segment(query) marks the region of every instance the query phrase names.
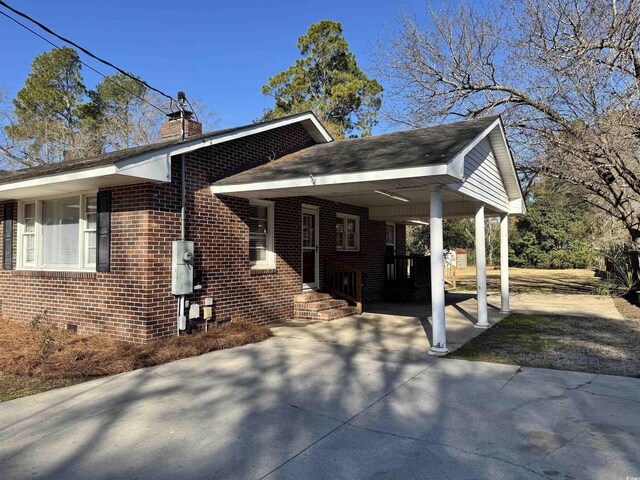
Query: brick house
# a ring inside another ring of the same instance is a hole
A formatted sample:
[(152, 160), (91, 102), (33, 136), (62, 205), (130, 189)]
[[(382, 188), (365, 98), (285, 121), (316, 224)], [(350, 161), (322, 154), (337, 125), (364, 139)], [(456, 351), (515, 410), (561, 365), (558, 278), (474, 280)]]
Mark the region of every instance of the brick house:
[[(294, 317), (331, 319), (355, 313), (359, 306), (382, 300), (388, 283), (408, 269), (387, 259), (405, 257), (405, 225), (413, 221), (432, 221), (432, 241), (439, 236), (431, 207), (438, 198), (446, 216), (475, 215), (482, 204), (482, 216), (523, 213), (522, 197), (500, 120), (490, 118), (335, 143), (311, 112), (275, 120), (204, 134), (199, 124), (187, 116), (182, 139), (180, 119), (173, 118), (162, 127), (159, 143), (67, 162), (16, 171), (0, 176), (0, 201), (3, 268), (0, 272), (0, 312), (3, 318), (26, 321), (44, 312), (51, 323), (87, 334), (98, 333), (135, 343), (177, 333), (187, 316), (200, 324), (205, 316), (214, 322), (240, 318), (266, 324)], [(431, 259), (431, 283), (438, 283), (438, 261)], [(336, 299), (313, 292), (320, 290), (330, 291)], [(185, 285), (183, 271), (191, 271)]]

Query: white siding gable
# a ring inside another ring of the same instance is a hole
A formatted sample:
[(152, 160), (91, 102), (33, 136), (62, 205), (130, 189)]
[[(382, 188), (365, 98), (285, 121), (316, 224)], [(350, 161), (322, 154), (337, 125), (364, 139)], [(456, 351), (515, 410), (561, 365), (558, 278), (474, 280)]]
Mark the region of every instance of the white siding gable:
[(465, 156), (464, 163), (464, 178), (463, 183), (456, 187), (460, 193), (467, 195), (499, 209), (500, 210), (509, 211), (510, 205), (508, 196), (493, 152), (489, 141), (486, 137), (481, 141)]

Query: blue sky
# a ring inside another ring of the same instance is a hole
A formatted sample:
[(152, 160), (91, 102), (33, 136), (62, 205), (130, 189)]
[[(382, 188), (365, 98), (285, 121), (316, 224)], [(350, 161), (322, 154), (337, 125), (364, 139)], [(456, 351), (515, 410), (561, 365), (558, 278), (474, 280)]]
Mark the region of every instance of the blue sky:
[[(271, 101), (260, 93), (261, 86), (274, 74), (288, 67), (300, 56), (295, 41), (312, 24), (324, 18), (342, 22), (346, 38), (363, 69), (369, 74), (372, 62), (371, 52), (376, 41), (384, 38), (388, 30), (395, 27), (395, 18), (401, 9), (422, 13), (426, 2), (420, 0), (386, 1), (382, 0), (274, 1), (221, 2), (200, 0), (183, 1), (153, 0), (114, 0), (97, 2), (90, 0), (6, 0), (10, 5), (32, 16), (54, 30), (126, 70), (131, 71), (156, 87), (173, 95), (179, 90), (184, 90), (189, 98), (197, 98), (215, 112), (219, 120), (218, 126), (224, 128), (249, 123), (258, 118)], [(51, 48), (47, 43), (0, 16), (0, 37), (4, 46), (0, 51), (0, 89), (6, 90), (12, 99), (23, 85), (35, 56)], [(84, 75), (88, 87), (93, 87), (100, 78), (85, 68)], [(104, 73), (115, 73), (107, 67), (84, 57), (88, 63)], [(387, 130), (387, 126), (381, 125), (376, 132)]]

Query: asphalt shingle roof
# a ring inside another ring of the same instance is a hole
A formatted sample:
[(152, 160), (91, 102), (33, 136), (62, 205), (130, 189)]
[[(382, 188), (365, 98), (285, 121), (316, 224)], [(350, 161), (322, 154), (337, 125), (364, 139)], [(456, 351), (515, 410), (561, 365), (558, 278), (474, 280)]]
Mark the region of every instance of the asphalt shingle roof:
[(300, 178), (310, 175), (328, 175), (415, 167), (446, 163), (495, 121), (499, 117), (493, 116), (430, 127), (315, 145), (246, 171), (217, 181), (214, 185), (229, 185)]
[[(189, 136), (183, 141), (178, 138), (170, 139), (146, 145), (110, 152), (95, 156), (70, 160), (64, 162), (43, 164), (39, 166), (12, 171), (0, 171), (0, 184), (10, 183), (16, 181), (29, 179), (49, 175), (76, 171), (88, 168), (111, 165), (123, 160), (129, 159), (139, 155), (178, 145), (183, 143), (201, 140), (205, 141), (215, 137), (226, 135), (275, 123), (283, 119), (273, 120), (214, 131), (198, 135)], [(303, 114), (290, 115), (294, 117)]]

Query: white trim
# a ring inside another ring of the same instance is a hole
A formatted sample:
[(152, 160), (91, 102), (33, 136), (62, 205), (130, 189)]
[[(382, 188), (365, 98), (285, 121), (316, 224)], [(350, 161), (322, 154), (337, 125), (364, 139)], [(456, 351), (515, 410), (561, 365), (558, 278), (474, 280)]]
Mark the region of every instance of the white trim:
[[(92, 195), (82, 195), (82, 215), (80, 237), (80, 241), (79, 245), (83, 248), (83, 268), (88, 269), (95, 269), (97, 265), (97, 221), (98, 215), (97, 206), (97, 193)], [(96, 224), (93, 230), (88, 229), (87, 211), (88, 203), (88, 198), (96, 197), (95, 205), (96, 209), (94, 213), (96, 217)], [(87, 233), (94, 233), (96, 245), (94, 248), (96, 249), (96, 262), (89, 262), (89, 245), (86, 239)]]
[[(249, 204), (252, 205), (267, 207), (267, 217), (268, 223), (267, 227), (268, 229), (266, 237), (266, 260), (256, 262), (248, 261), (252, 269), (272, 269), (276, 267), (275, 261), (274, 240), (274, 201), (269, 201), (257, 199), (251, 199)], [(252, 234), (249, 230), (249, 236)]]
[(91, 168), (84, 170), (66, 173), (47, 175), (10, 183), (0, 184), (0, 192), (25, 188), (36, 187), (41, 187), (52, 184), (81, 180), (103, 176), (117, 174), (117, 168), (115, 165)]
[[(18, 201), (18, 218), (16, 247), (17, 251), (17, 259), (16, 270), (27, 271), (96, 272), (96, 264), (89, 264), (85, 263), (86, 257), (85, 233), (86, 229), (86, 198), (98, 195), (96, 190), (87, 191), (53, 195), (21, 200)], [(75, 265), (43, 265), (42, 260), (43, 233), (42, 226), (42, 205), (44, 201), (59, 199), (61, 198), (78, 198), (80, 213), (79, 211), (78, 232), (79, 239), (78, 248), (78, 263)], [(35, 204), (36, 216), (35, 220), (34, 263), (26, 265), (23, 258), (24, 252), (23, 236), (24, 232), (24, 206), (30, 204)]]
[[(17, 236), (16, 243), (17, 257), (16, 268), (26, 264), (26, 268), (33, 269), (38, 262), (38, 254), (37, 241), (39, 224), (38, 220), (39, 216), (39, 204), (36, 200), (18, 202), (18, 213)], [(24, 261), (24, 247), (25, 223), (24, 209), (26, 205), (34, 205), (34, 232), (29, 234), (34, 236), (34, 260), (28, 264)]]
[[(345, 213), (337, 212), (336, 217), (344, 220), (343, 224), (344, 228), (344, 243), (341, 247), (336, 244), (336, 251), (341, 252), (360, 252), (360, 216)], [(347, 247), (348, 240), (347, 239), (347, 224), (346, 220), (355, 220), (355, 247), (351, 248)]]
[[(216, 194), (222, 194), (293, 188), (356, 183), (396, 179), (449, 175), (447, 164), (438, 164), (425, 166), (386, 170), (378, 170), (352, 173), (302, 177), (293, 179), (260, 182), (230, 185), (211, 185), (211, 193)], [(451, 178), (452, 182), (457, 179)]]
[[(526, 214), (526, 206), (515, 167), (515, 161), (512, 154), (511, 150), (507, 141), (506, 134), (502, 125), (502, 122), (499, 122), (500, 131), (501, 135), (501, 139), (507, 152), (508, 158), (508, 168), (510, 173), (515, 180), (516, 185), (517, 183), (518, 195), (516, 199), (510, 199), (512, 204), (515, 202), (519, 202), (518, 206), (515, 210), (509, 213)], [(500, 162), (499, 161), (498, 155), (496, 155), (496, 161)]]
[[(316, 248), (314, 262), (315, 260), (315, 278), (313, 283), (307, 284), (302, 281), (302, 289), (315, 289), (319, 288), (319, 274), (320, 268), (319, 263), (320, 251), (319, 253), (320, 245), (320, 239), (319, 235), (320, 231), (320, 207), (306, 204), (302, 204), (301, 215), (301, 225), (303, 228), (303, 222), (304, 214), (314, 215), (315, 219), (315, 227), (314, 232)], [(304, 279), (304, 254), (303, 237), (302, 234), (300, 239), (301, 245), (301, 278)]]

